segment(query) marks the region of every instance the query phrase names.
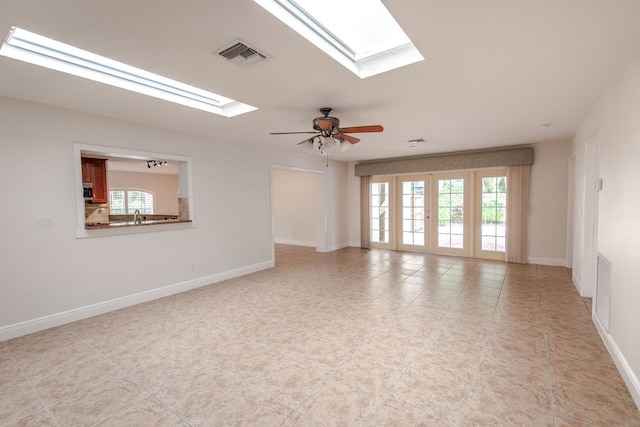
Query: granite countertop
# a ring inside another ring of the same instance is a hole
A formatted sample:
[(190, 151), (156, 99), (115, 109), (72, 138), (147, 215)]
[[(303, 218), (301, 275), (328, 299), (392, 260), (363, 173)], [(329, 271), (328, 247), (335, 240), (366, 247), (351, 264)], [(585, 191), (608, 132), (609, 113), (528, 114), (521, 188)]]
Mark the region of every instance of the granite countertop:
[(85, 223), (85, 229), (101, 229), (116, 228), (138, 226), (142, 226), (162, 224), (183, 223), (188, 223), (192, 220), (166, 219), (156, 219), (154, 220), (145, 220), (136, 222), (132, 221), (113, 221), (106, 223)]

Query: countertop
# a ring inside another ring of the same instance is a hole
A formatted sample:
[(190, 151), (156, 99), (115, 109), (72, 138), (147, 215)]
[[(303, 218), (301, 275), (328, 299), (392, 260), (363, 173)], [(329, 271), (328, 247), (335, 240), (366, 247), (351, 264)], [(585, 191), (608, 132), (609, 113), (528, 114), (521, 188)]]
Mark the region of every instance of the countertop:
[(137, 222), (131, 221), (116, 221), (105, 223), (85, 223), (85, 229), (91, 230), (98, 229), (118, 228), (127, 227), (133, 227), (153, 225), (162, 224), (185, 223), (191, 222), (191, 220), (167, 219), (160, 219), (158, 220), (145, 220)]

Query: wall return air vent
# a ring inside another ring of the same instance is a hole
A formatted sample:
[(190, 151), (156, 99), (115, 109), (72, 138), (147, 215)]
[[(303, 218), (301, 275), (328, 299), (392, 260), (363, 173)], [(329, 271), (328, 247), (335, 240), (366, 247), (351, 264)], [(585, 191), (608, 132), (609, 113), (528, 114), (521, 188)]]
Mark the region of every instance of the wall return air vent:
[(222, 48), (214, 52), (234, 64), (245, 68), (249, 68), (267, 60), (270, 59), (270, 55), (259, 51), (240, 39), (236, 39), (236, 40)]

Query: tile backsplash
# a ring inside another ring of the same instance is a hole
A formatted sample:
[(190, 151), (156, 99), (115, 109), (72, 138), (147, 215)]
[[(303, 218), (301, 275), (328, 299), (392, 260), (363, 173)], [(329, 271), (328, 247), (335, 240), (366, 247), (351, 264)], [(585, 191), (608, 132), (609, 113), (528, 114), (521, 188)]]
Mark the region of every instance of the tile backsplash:
[(178, 200), (178, 216), (179, 220), (189, 220), (190, 218), (189, 205), (189, 198), (187, 197), (179, 197)]
[(94, 223), (109, 223), (109, 203), (101, 204), (95, 204), (85, 201), (85, 222)]

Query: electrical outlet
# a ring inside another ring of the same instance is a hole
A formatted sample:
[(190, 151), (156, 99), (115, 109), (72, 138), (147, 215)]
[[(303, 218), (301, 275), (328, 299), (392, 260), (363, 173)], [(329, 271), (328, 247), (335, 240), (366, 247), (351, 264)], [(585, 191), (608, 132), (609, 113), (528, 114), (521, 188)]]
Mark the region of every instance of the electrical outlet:
[(37, 217), (36, 226), (38, 228), (47, 228), (52, 227), (52, 217), (48, 216), (39, 216)]

